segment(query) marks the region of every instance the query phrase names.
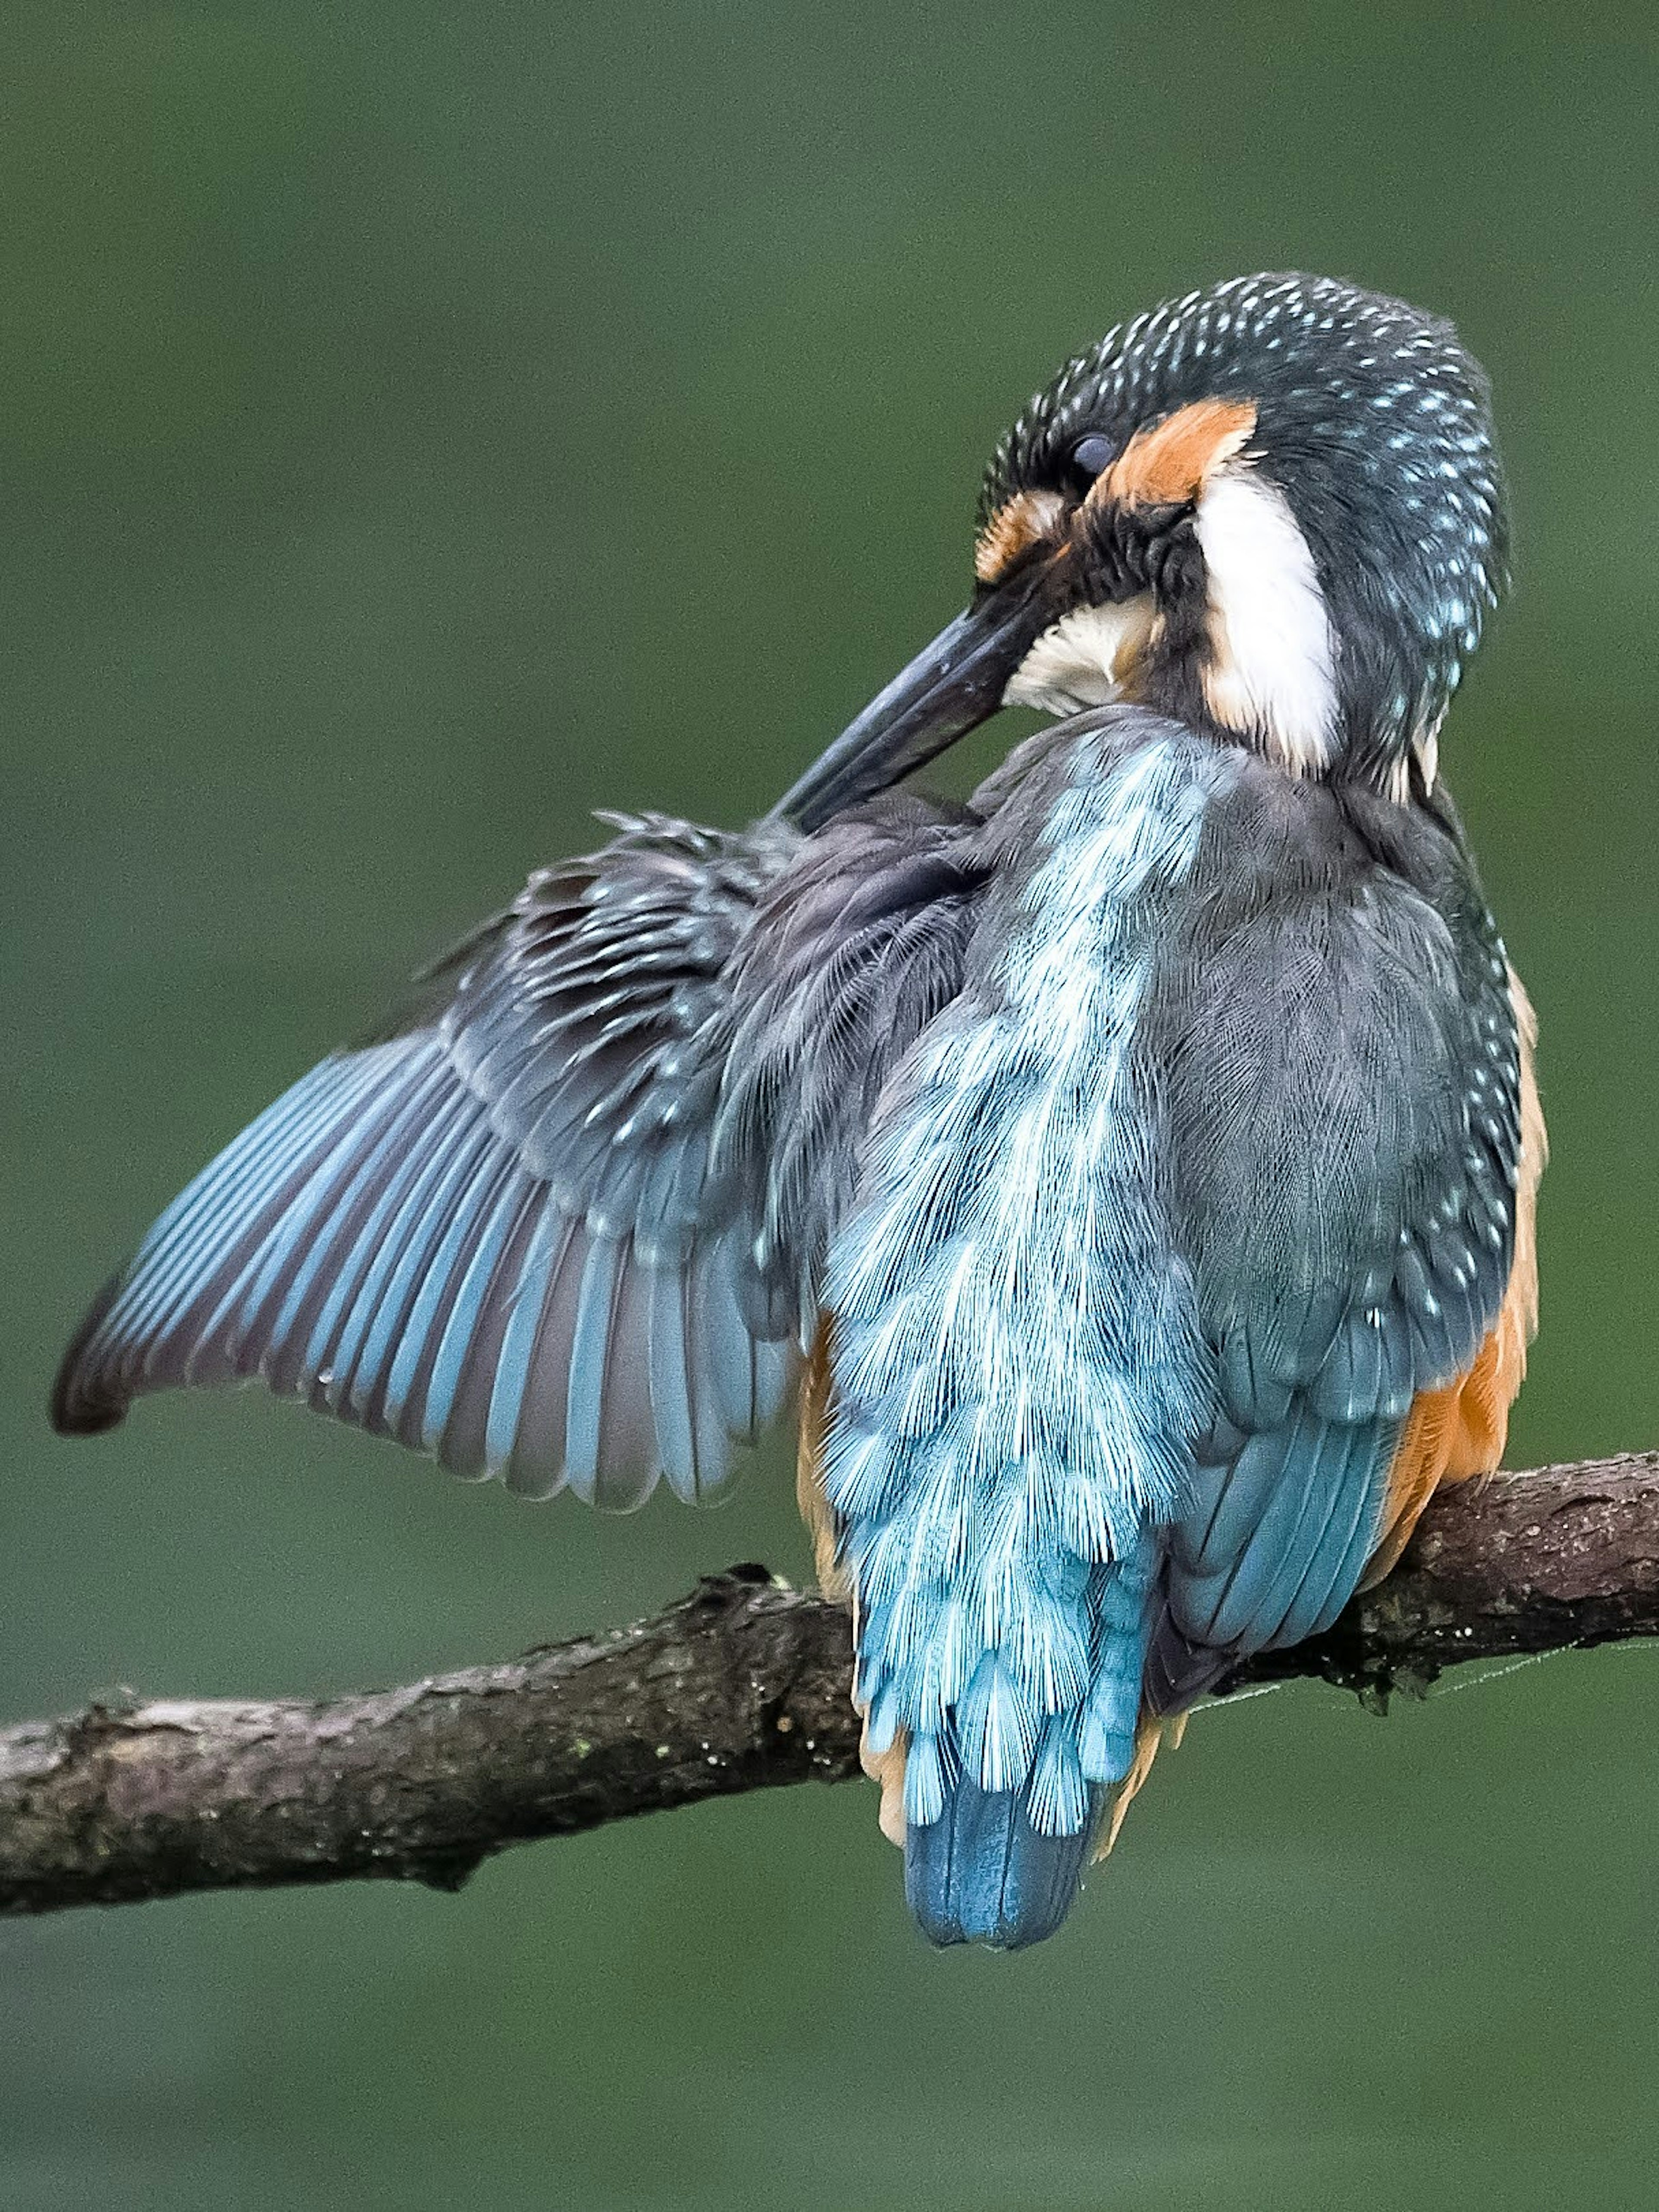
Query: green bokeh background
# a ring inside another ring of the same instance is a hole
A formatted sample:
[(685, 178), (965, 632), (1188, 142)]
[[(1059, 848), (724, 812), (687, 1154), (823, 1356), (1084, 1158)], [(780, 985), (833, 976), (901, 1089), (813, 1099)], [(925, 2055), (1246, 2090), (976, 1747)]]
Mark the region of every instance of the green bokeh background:
[[(1545, 1188), (1545, 1332), (1512, 1438), (1516, 1464), (1659, 1442), (1654, 719), (1656, 93), (1650, 10), (1573, 7), (546, 5), (546, 0), (9, 6), (0, 110), (0, 653), (4, 694), (3, 1270), (0, 1270), (0, 1717), (63, 1710), (93, 1692), (270, 1692), (382, 1683), (642, 1613), (735, 1558), (807, 1573), (781, 1449), (713, 1516), (659, 1503), (629, 1522), (519, 1504), (258, 1399), (157, 1401), (101, 1443), (56, 1443), (40, 1410), (52, 1359), (86, 1293), (216, 1145), (538, 860), (592, 842), (592, 807), (654, 804), (728, 823), (757, 811), (962, 597), (976, 471), (1013, 405), (1072, 349), (1170, 289), (1264, 265), (1336, 270), (1450, 311), (1492, 372), (1519, 514), (1519, 578), (1443, 744), (1495, 906), (1541, 1011), (1555, 1164)], [(1301, 1687), (1200, 1718), (1060, 1939), (1014, 1960), (925, 1950), (863, 1788), (781, 1792), (512, 1853), (454, 1899), (387, 1888), (200, 1899), (0, 1928), (0, 2207), (46, 2208), (1221, 2207), (1644, 2205), (1658, 2198), (1659, 1658), (1635, 1648), (1560, 1660), (1374, 1722), (1334, 1692)]]

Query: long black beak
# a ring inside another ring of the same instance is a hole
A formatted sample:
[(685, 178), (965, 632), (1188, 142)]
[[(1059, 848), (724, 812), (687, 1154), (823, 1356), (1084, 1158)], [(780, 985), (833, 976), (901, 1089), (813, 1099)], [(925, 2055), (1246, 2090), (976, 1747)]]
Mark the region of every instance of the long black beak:
[(1063, 552), (1017, 572), (952, 622), (880, 692), (785, 794), (766, 819), (788, 821), (810, 833), (842, 809), (889, 787), (929, 761), (999, 709), (1006, 685), (1036, 637), (1067, 609), (1066, 556)]

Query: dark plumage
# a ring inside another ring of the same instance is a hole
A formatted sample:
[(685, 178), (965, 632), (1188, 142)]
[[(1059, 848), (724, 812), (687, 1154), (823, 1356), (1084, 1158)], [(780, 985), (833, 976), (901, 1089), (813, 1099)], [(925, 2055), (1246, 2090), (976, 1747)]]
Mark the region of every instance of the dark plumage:
[(1027, 407), (996, 449), (981, 490), (981, 520), (1022, 489), (1082, 489), (1073, 457), (1086, 440), (1120, 452), (1139, 426), (1209, 397), (1247, 400), (1255, 407), (1262, 466), (1285, 492), (1309, 543), (1344, 649), (1340, 675), (1346, 733), (1357, 755), (1380, 761), (1443, 712), (1508, 578), (1509, 526), (1486, 377), (1446, 319), (1331, 278), (1271, 272), (1231, 281), (1167, 303), (1121, 325), (1073, 359)]

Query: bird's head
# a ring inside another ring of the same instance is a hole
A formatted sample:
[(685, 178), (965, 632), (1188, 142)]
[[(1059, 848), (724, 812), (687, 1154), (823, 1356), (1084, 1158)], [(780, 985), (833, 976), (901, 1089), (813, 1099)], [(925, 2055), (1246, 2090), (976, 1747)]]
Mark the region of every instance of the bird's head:
[(1035, 397), (994, 452), (981, 492), (973, 602), (860, 714), (777, 810), (808, 829), (924, 763), (1006, 703), (1065, 714), (1119, 699), (1138, 701), (1275, 758), (1292, 774), (1356, 775), (1404, 797), (1414, 775), (1431, 785), (1441, 717), (1506, 578), (1507, 516), (1484, 375), (1444, 320), (1340, 281), (1299, 275), (1256, 275), (1188, 295), (1115, 330)]

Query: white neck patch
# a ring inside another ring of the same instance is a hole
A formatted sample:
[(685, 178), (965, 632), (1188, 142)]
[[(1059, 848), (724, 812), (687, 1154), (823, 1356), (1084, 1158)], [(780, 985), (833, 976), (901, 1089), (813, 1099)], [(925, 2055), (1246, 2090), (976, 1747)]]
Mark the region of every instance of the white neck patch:
[(1025, 705), (1060, 717), (1113, 702), (1123, 696), (1123, 678), (1149, 635), (1155, 613), (1150, 592), (1123, 603), (1079, 606), (1036, 638), (1003, 691), (1003, 705)]
[(1210, 710), (1223, 726), (1255, 741), (1292, 773), (1316, 773), (1328, 764), (1335, 744), (1334, 641), (1310, 550), (1282, 491), (1253, 470), (1223, 467), (1207, 481), (1198, 505), (1194, 526), (1207, 568), (1212, 659), (1202, 678)]

